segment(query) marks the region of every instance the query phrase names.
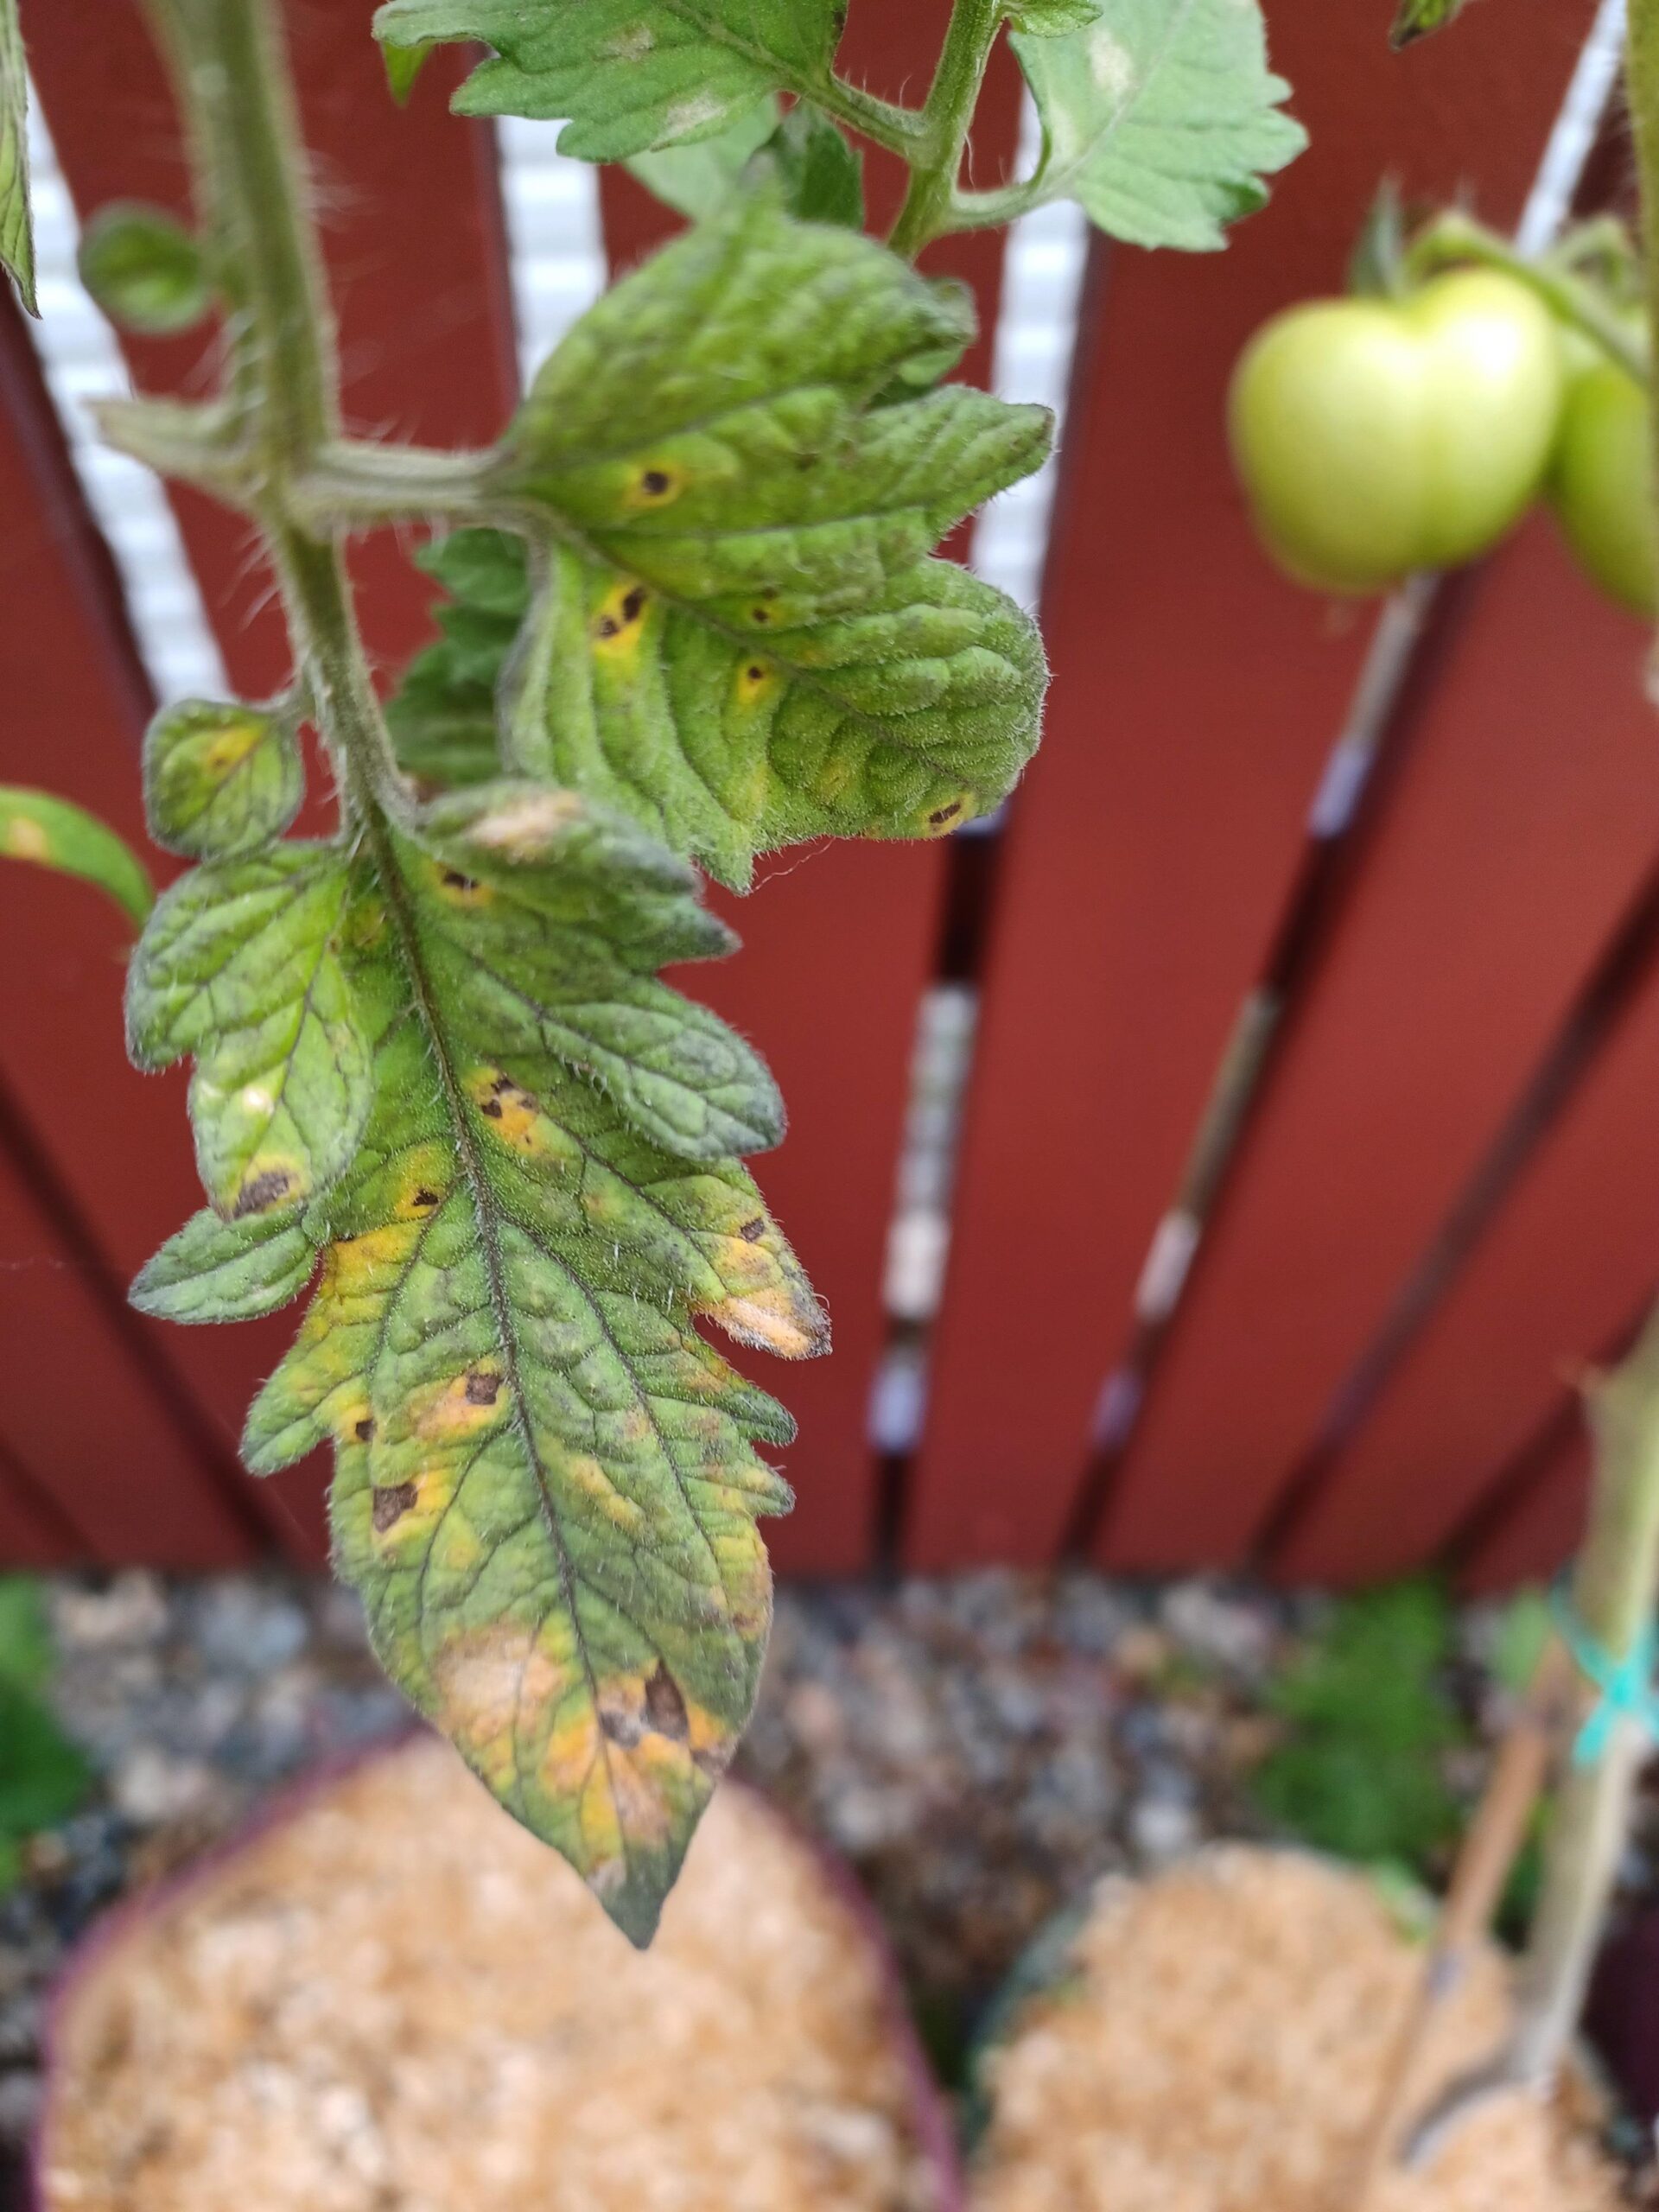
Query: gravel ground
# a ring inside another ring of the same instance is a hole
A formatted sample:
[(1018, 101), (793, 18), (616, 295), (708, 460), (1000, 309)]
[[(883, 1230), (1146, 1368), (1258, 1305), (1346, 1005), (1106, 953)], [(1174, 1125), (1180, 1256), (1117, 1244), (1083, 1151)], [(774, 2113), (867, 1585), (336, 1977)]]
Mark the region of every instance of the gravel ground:
[[(1243, 1782), (1273, 1733), (1259, 1707), (1262, 1683), (1306, 1619), (1309, 1605), (1259, 1587), (1197, 1581), (1129, 1586), (1079, 1573), (1042, 1578), (995, 1572), (944, 1580), (796, 1588), (781, 1593), (771, 1662), (743, 1765), (858, 1868), (887, 1924), (924, 2026), (947, 2070), (972, 2013), (1046, 1914), (1105, 1868), (1154, 1868), (1203, 1838), (1257, 1833)], [(406, 1715), (365, 1651), (355, 1601), (327, 1582), (273, 1574), (169, 1581), (133, 1573), (55, 1583), (52, 1604), (62, 1662), (55, 1696), (68, 1728), (91, 1751), (103, 1781), (92, 1805), (57, 1834), (37, 1840), (29, 1881), (0, 1904), (0, 2195), (34, 2109), (41, 1993), (70, 1942), (122, 1891), (176, 1866), (241, 1821), (262, 1795), (311, 1764), (391, 1732)], [(1472, 1616), (1463, 1631), (1473, 1649), (1483, 1630)]]

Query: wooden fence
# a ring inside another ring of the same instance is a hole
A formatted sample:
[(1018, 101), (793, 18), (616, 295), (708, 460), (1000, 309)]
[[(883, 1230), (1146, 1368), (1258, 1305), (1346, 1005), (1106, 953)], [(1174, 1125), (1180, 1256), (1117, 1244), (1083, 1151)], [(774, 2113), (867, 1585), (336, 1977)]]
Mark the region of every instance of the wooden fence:
[[(791, 1105), (791, 1135), (760, 1172), (834, 1313), (835, 1357), (770, 1376), (802, 1423), (787, 1465), (801, 1503), (774, 1542), (785, 1571), (840, 1573), (887, 1554), (926, 1569), (1083, 1554), (1124, 1569), (1255, 1561), (1298, 1578), (1344, 1581), (1443, 1556), (1486, 1582), (1539, 1571), (1570, 1541), (1585, 1474), (1572, 1403), (1574, 1371), (1618, 1346), (1659, 1276), (1659, 729), (1639, 696), (1642, 632), (1576, 579), (1546, 523), (1533, 521), (1475, 575), (1376, 608), (1329, 603), (1281, 582), (1251, 541), (1223, 450), (1222, 392), (1240, 344), (1281, 303), (1337, 287), (1368, 200), (1385, 172), (1425, 199), (1469, 191), (1488, 219), (1513, 224), (1529, 197), (1592, 22), (1590, 0), (1505, 0), (1419, 54), (1388, 54), (1382, 0), (1269, 0), (1273, 48), (1313, 145), (1220, 257), (1150, 256), (1096, 243), (1085, 280), (1043, 613), (1055, 675), (1045, 750), (995, 836), (785, 855), (737, 914), (747, 949), (696, 984), (766, 1050)], [(121, 925), (85, 888), (0, 870), (0, 1559), (207, 1565), (320, 1550), (321, 1466), (258, 1485), (235, 1465), (241, 1414), (295, 1317), (220, 1332), (156, 1327), (125, 1306), (125, 1281), (198, 1202), (179, 1080), (131, 1074), (120, 1046)], [(495, 139), (444, 109), (454, 69), (435, 62), (405, 113), (385, 101), (362, 0), (293, 0), (289, 12), (326, 209), (353, 419), (432, 441), (485, 441), (515, 388), (515, 330)], [(30, 334), (8, 304), (0, 332), (0, 779), (53, 785), (142, 840), (137, 760), (152, 685)], [(24, 3), (33, 76), (74, 204), (183, 198), (175, 127), (131, 0)], [(882, 1294), (921, 1012), (944, 986), (975, 1042), (948, 1073), (961, 1091), (942, 1296), (895, 1313)], [(285, 675), (282, 629), (239, 524), (184, 494), (173, 509), (232, 680), (257, 695)], [(356, 559), (376, 658), (394, 669), (425, 632), (428, 591), (389, 541), (368, 541)], [(877, 90), (915, 85), (942, 10), (863, 3), (853, 29)], [(626, 179), (604, 178), (605, 249), (624, 265), (661, 237), (665, 218)], [(976, 152), (982, 175), (1013, 158), (1018, 86), (999, 63)], [(988, 334), (996, 327), (1002, 246), (975, 239), (939, 256), (976, 285)], [(131, 346), (143, 388), (190, 388), (200, 344)], [(1627, 168), (1614, 116), (1582, 180), (1587, 205), (1618, 199)], [(1331, 795), (1369, 747), (1372, 771), (1345, 814)]]

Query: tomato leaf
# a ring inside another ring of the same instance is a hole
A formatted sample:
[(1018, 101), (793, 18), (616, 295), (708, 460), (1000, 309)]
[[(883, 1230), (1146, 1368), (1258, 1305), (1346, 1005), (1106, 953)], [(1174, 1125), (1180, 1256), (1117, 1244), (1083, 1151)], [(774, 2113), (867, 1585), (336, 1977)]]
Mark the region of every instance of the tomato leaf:
[(135, 1307), (153, 1317), (183, 1322), (220, 1322), (255, 1318), (276, 1311), (298, 1295), (316, 1269), (317, 1252), (313, 1241), (293, 1215), (266, 1214), (228, 1223), (210, 1209), (203, 1209), (163, 1245), (135, 1280), (129, 1294)]
[(194, 1055), (190, 1103), (199, 1171), (215, 1211), (231, 1219), (288, 1210), (327, 1189), (354, 1156), (371, 1102), (370, 1065), (340, 958), (339, 938), (350, 883), (346, 854), (335, 845), (295, 842), (258, 856), (207, 864), (181, 879), (158, 901), (130, 964), (127, 996), (128, 1047), (136, 1065), (152, 1070)]
[[(787, 1509), (788, 1490), (753, 1447), (791, 1435), (788, 1416), (728, 1368), (696, 1332), (697, 1316), (791, 1357), (824, 1349), (823, 1319), (796, 1262), (742, 1167), (716, 1147), (746, 1090), (745, 1120), (777, 1134), (769, 1081), (741, 1041), (653, 979), (657, 965), (728, 950), (730, 934), (697, 904), (693, 874), (619, 818), (543, 787), (505, 783), (432, 809), (416, 837), (380, 828), (357, 859), (341, 954), (372, 1051), (373, 1106), (359, 1157), (306, 1221), (321, 1247), (321, 1279), (296, 1343), (252, 1408), (244, 1452), (257, 1472), (276, 1470), (329, 1438), (338, 1455), (332, 1510), (338, 1563), (363, 1592), (381, 1660), (517, 1817), (567, 1855), (635, 1942), (647, 1941), (690, 1833), (749, 1713), (769, 1617), (769, 1575), (755, 1516)], [(571, 1051), (569, 1004), (580, 998), (589, 1031), (648, 1022), (657, 1096)], [(690, 1147), (661, 1145), (662, 1102), (675, 1093), (707, 1101)]]
[(125, 327), (146, 334), (174, 334), (194, 327), (212, 311), (215, 289), (206, 257), (198, 240), (166, 210), (135, 202), (117, 202), (99, 209), (83, 232), (78, 254), (79, 272), (88, 291), (106, 316)]
[(157, 842), (185, 856), (229, 858), (256, 849), (276, 838), (291, 823), (303, 795), (303, 771), (290, 713), (281, 709), (188, 699), (163, 709), (152, 719), (144, 740), (143, 764), (146, 810), (151, 834)]
[(776, 134), (780, 120), (778, 100), (772, 96), (739, 111), (716, 136), (632, 156), (625, 165), (657, 198), (691, 220), (700, 220), (715, 213), (727, 200), (752, 158)]
[(1096, 22), (1058, 36), (1015, 31), (1010, 39), (1039, 110), (1046, 143), (1037, 179), (1043, 199), (1076, 198), (1096, 224), (1116, 238), (1143, 246), (1211, 250), (1224, 245), (1224, 226), (1265, 203), (1263, 177), (1284, 167), (1306, 144), (1306, 134), (1279, 106), (1290, 88), (1267, 67), (1264, 28), (1257, 0), (1105, 0)]
[(1461, 14), (1467, 0), (1402, 0), (1390, 31), (1390, 44), (1398, 51), (1420, 38), (1445, 28)]
[(804, 221), (836, 224), (856, 232), (864, 227), (865, 212), (861, 156), (836, 123), (804, 100), (788, 111), (769, 143), (788, 213)]
[(34, 862), (91, 881), (107, 893), (133, 922), (142, 924), (154, 904), (155, 893), (144, 864), (118, 834), (87, 811), (53, 794), (19, 787), (0, 786), (0, 857)]
[(445, 41), (479, 41), (497, 49), (466, 81), (453, 102), (458, 112), (567, 119), (558, 149), (594, 162), (619, 161), (657, 149), (715, 137), (738, 115), (773, 92), (788, 89), (808, 97), (829, 80), (842, 13), (835, 0), (391, 0), (375, 14), (375, 35), (398, 48)]
[(8, 270), (27, 311), (38, 317), (32, 229), (29, 204), (27, 124), (27, 75), (16, 0), (0, 0), (0, 267)]
[(1036, 36), (1054, 36), (1081, 29), (1098, 21), (1104, 10), (1105, 0), (1019, 0), (1008, 8), (1007, 16), (1011, 29)]
[[(1039, 464), (1050, 440), (1049, 416), (960, 386), (910, 393), (905, 372), (950, 359), (972, 330), (961, 295), (929, 283), (880, 246), (844, 231), (791, 222), (770, 191), (752, 191), (626, 279), (573, 328), (537, 377), (504, 447), (498, 487), (521, 508), (539, 510), (546, 534), (534, 551), (535, 601), (511, 666), (510, 757), (517, 767), (616, 805), (731, 885), (747, 885), (757, 852), (818, 835), (935, 835), (1000, 802), (1035, 745), (1045, 671), (1035, 628), (1001, 594), (927, 551), (959, 517)], [(417, 681), (429, 704), (454, 705), (446, 682), (480, 686), (454, 622), (443, 670), (427, 660)]]

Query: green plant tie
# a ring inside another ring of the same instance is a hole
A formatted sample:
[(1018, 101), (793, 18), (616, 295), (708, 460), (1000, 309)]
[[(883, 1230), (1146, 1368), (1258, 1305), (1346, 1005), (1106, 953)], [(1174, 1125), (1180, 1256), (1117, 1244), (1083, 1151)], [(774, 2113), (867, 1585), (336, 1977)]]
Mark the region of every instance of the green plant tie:
[(1553, 1605), (1559, 1630), (1580, 1671), (1601, 1694), (1579, 1731), (1571, 1753), (1573, 1765), (1591, 1767), (1605, 1756), (1617, 1726), (1624, 1719), (1637, 1722), (1655, 1739), (1659, 1741), (1659, 1694), (1656, 1694), (1653, 1680), (1659, 1646), (1652, 1623), (1643, 1629), (1623, 1659), (1616, 1658), (1587, 1628), (1564, 1588), (1555, 1591)]

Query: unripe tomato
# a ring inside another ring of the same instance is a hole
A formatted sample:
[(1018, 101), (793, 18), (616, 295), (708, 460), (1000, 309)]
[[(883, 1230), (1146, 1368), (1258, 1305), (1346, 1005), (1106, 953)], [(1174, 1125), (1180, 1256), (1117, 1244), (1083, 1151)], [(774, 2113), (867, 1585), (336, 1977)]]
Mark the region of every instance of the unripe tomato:
[(1456, 565), (1485, 551), (1520, 515), (1538, 489), (1556, 432), (1564, 384), (1559, 338), (1550, 314), (1527, 288), (1499, 272), (1477, 270), (1437, 276), (1402, 300), (1352, 299), (1309, 302), (1281, 313), (1257, 332), (1236, 367), (1229, 404), (1231, 448), (1259, 529), (1271, 552), (1295, 578), (1320, 588), (1364, 593), (1389, 587), (1414, 569)]
[(1656, 525), (1650, 417), (1647, 396), (1642, 386), (1605, 353), (1573, 350), (1567, 391), (1548, 486), (1550, 501), (1571, 549), (1592, 580), (1611, 596), (1645, 617), (1656, 613), (1656, 572), (1659, 568), (1659, 525)]

